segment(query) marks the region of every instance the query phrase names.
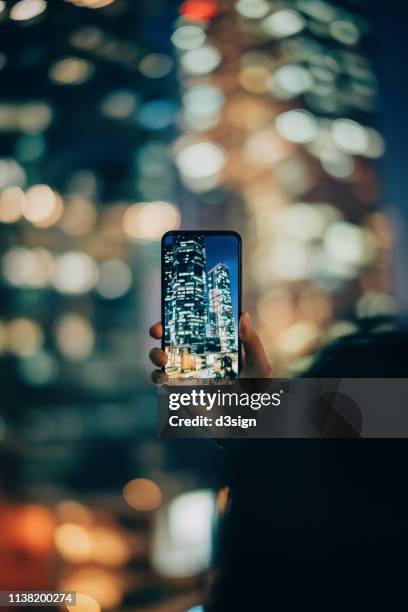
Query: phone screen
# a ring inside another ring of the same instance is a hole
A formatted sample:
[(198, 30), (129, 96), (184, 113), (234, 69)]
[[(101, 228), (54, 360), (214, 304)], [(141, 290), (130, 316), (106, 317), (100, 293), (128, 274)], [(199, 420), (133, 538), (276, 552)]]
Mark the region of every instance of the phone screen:
[(165, 370), (170, 379), (233, 379), (238, 376), (240, 367), (240, 345), (238, 335), (238, 326), (241, 309), (241, 239), (236, 232), (187, 231), (178, 231), (165, 234), (162, 240), (162, 320), (164, 324), (163, 347), (167, 354), (167, 362)]

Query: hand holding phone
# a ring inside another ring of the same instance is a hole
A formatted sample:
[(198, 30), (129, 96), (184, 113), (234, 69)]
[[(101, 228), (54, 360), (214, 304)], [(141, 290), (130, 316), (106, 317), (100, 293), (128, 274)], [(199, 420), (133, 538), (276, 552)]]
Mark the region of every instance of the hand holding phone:
[[(240, 378), (268, 378), (272, 376), (272, 370), (268, 360), (261, 340), (253, 327), (249, 314), (246, 312), (241, 316), (239, 324), (239, 335), (243, 349), (242, 361), (243, 367), (240, 373)], [(165, 351), (155, 346), (150, 352), (149, 356), (151, 361), (158, 369), (153, 370), (151, 374), (152, 381), (159, 385), (168, 382), (168, 376), (164, 370), (167, 359)], [(163, 332), (163, 327), (161, 322), (157, 322), (151, 326), (149, 331), (151, 337), (157, 340), (162, 340)]]
[(162, 320), (164, 324), (162, 339), (162, 347), (167, 357), (164, 369), (169, 378), (179, 381), (206, 380), (229, 380), (238, 378), (241, 363), (238, 325), (241, 308), (241, 239), (237, 233), (224, 231), (174, 231), (164, 234), (162, 241)]

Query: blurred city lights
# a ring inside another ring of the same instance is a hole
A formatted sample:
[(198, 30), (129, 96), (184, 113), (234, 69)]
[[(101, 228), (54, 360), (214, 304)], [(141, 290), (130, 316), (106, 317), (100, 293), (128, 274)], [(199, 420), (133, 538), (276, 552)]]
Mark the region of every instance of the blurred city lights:
[(220, 89), (210, 84), (201, 84), (187, 90), (183, 97), (184, 113), (184, 119), (189, 128), (193, 131), (206, 131), (218, 125), (221, 118), (221, 110), (225, 101), (224, 95)]
[(367, 134), (365, 128), (353, 120), (347, 119), (338, 119), (333, 123), (332, 132), (333, 139), (337, 146), (346, 153), (359, 154), (363, 154), (367, 147)]
[(99, 294), (106, 299), (116, 299), (122, 296), (130, 289), (132, 282), (132, 274), (128, 265), (120, 260), (109, 260), (102, 263), (99, 268), (99, 280), (96, 288)]
[(40, 349), (31, 355), (21, 358), (19, 365), (19, 370), (22, 377), (28, 384), (39, 386), (47, 385), (55, 381), (58, 375), (58, 364), (53, 354), (43, 349)]
[(213, 518), (215, 511), (215, 496), (213, 492), (208, 490), (199, 490), (177, 496), (166, 508), (162, 508), (158, 515), (153, 536), (151, 561), (155, 569), (163, 576), (174, 578), (193, 576), (207, 569), (210, 561)]
[(182, 176), (186, 183), (193, 191), (204, 192), (214, 188), (219, 182), (219, 176), (225, 165), (227, 160), (225, 151), (217, 144), (212, 142), (201, 142), (182, 147), (176, 156), (176, 164)]
[(89, 201), (84, 198), (77, 196), (70, 196), (65, 199), (65, 205), (63, 215), (59, 222), (59, 225), (66, 234), (73, 236), (79, 236), (87, 233), (91, 231), (95, 224), (97, 219), (97, 214), (95, 206)]
[(62, 523), (72, 523), (86, 525), (90, 525), (92, 518), (92, 514), (88, 508), (78, 501), (70, 499), (66, 499), (57, 503), (55, 510), (58, 520)]
[(71, 294), (80, 294), (85, 293), (91, 289), (96, 285), (98, 278), (98, 269), (95, 261), (90, 257), (84, 253), (71, 251), (58, 256), (56, 259), (55, 270), (53, 277), (52, 282), (56, 289), (62, 293)]
[(322, 0), (298, 0), (297, 3), (298, 8), (305, 14), (317, 20), (325, 22), (329, 22), (336, 18), (337, 13), (337, 9), (333, 6), (326, 2)]
[[(76, 606), (67, 606), (70, 611), (77, 612), (88, 612), (100, 609), (114, 608), (119, 604), (123, 596), (124, 579), (120, 576), (101, 568), (95, 567), (86, 567), (82, 568), (75, 568), (61, 580), (60, 589), (64, 591), (76, 591), (78, 599), (78, 593), (86, 593), (87, 597), (91, 599), (92, 605), (87, 599), (86, 604), (80, 602), (78, 611), (78, 600)], [(98, 608), (93, 607), (89, 608), (89, 605), (95, 606), (97, 601), (99, 605)]]
[(306, 24), (304, 19), (297, 11), (290, 9), (283, 9), (275, 12), (264, 19), (262, 23), (264, 30), (273, 37), (280, 38), (296, 34), (304, 28)]
[(286, 353), (294, 355), (310, 351), (316, 344), (319, 337), (319, 327), (311, 322), (303, 321), (299, 321), (290, 326), (279, 336), (277, 340), (279, 348)]
[(44, 340), (43, 332), (39, 325), (34, 320), (20, 318), (10, 321), (7, 328), (7, 347), (10, 352), (20, 357), (27, 357), (33, 355), (41, 346)]
[(207, 21), (213, 18), (217, 14), (218, 10), (217, 3), (213, 0), (187, 0), (182, 3), (179, 9), (181, 14), (189, 20), (194, 21)]
[(258, 19), (264, 17), (268, 13), (270, 9), (270, 5), (264, 0), (239, 0), (235, 4), (235, 8), (239, 14), (245, 17), (253, 19)]
[(385, 144), (383, 139), (380, 133), (376, 130), (372, 128), (366, 128), (367, 144), (364, 150), (364, 156), (370, 158), (375, 159), (381, 157), (384, 153), (385, 148)]
[(139, 99), (133, 92), (126, 90), (121, 90), (119, 91), (115, 91), (107, 96), (101, 104), (101, 111), (106, 116), (115, 119), (125, 119), (133, 115), (137, 108)]
[(161, 78), (169, 74), (173, 67), (174, 63), (172, 59), (168, 55), (162, 54), (151, 54), (143, 58), (139, 64), (139, 69), (142, 74), (147, 78), (156, 79)]
[(44, 155), (47, 147), (46, 142), (42, 134), (30, 133), (20, 135), (16, 142), (16, 157), (19, 161), (26, 162), (32, 162), (36, 161)]
[(29, 188), (26, 193), (26, 197), (23, 203), (23, 214), (26, 219), (38, 227), (49, 227), (58, 221), (62, 215), (63, 211), (63, 202), (59, 195), (54, 192), (48, 185), (35, 185)]
[(94, 50), (98, 48), (104, 42), (104, 36), (103, 31), (96, 27), (90, 26), (88, 27), (81, 28), (73, 33), (70, 37), (70, 41), (72, 45), (81, 49), (88, 50)]
[(10, 11), (9, 15), (12, 20), (19, 21), (28, 20), (33, 18), (37, 16), (43, 12), (47, 7), (47, 2), (44, 0), (21, 0), (13, 5)]
[(51, 80), (58, 84), (65, 85), (79, 85), (85, 82), (92, 76), (94, 69), (92, 63), (82, 58), (74, 57), (68, 57), (59, 60), (52, 65), (49, 70), (49, 75)]
[(208, 84), (202, 84), (187, 90), (183, 97), (183, 103), (186, 108), (198, 117), (204, 116), (219, 112), (225, 103), (225, 98), (222, 91), (214, 85)]
[(269, 78), (268, 86), (274, 96), (280, 99), (290, 99), (296, 97), (310, 89), (313, 81), (309, 71), (303, 67), (295, 64), (287, 64), (276, 69), (272, 76)]
[(104, 566), (113, 567), (120, 567), (130, 560), (132, 552), (130, 545), (124, 536), (119, 531), (109, 527), (101, 526), (96, 526), (91, 529), (90, 533), (92, 544), (92, 550), (91, 557), (93, 562)]
[(314, 204), (300, 203), (293, 204), (282, 211), (283, 219), (283, 228), (287, 234), (301, 241), (310, 241), (322, 238), (325, 227), (325, 222), (324, 217), (320, 208)]
[(359, 31), (355, 24), (350, 21), (342, 20), (337, 20), (329, 23), (329, 31), (332, 37), (344, 44), (353, 45), (357, 43), (359, 39)]
[(153, 510), (159, 506), (162, 501), (162, 494), (158, 485), (151, 480), (143, 478), (138, 478), (133, 480), (132, 480), (126, 484), (123, 490), (123, 495), (125, 500), (128, 504), (130, 506), (136, 510), (145, 512)]
[(10, 284), (17, 287), (36, 288), (44, 287), (49, 283), (53, 272), (54, 264), (53, 256), (45, 249), (41, 247), (37, 247), (31, 250), (24, 247), (13, 247), (4, 254), (2, 260), (2, 267), (3, 275)]
[(219, 51), (214, 46), (205, 45), (188, 51), (181, 57), (181, 65), (185, 72), (194, 75), (203, 75), (211, 73), (220, 65), (222, 57)]
[(392, 316), (397, 314), (399, 310), (397, 301), (392, 295), (376, 291), (368, 291), (361, 296), (358, 301), (356, 307), (357, 315), (362, 318), (369, 317), (374, 317), (388, 315)]
[(26, 174), (22, 166), (15, 160), (11, 158), (0, 158), (0, 189), (10, 186), (24, 186), (26, 181)]
[(341, 263), (348, 265), (361, 265), (368, 262), (372, 256), (372, 246), (367, 234), (358, 226), (344, 221), (340, 221), (331, 225), (327, 230), (324, 237), (324, 245), (328, 255)]
[(352, 175), (354, 168), (354, 163), (353, 158), (332, 146), (328, 146), (321, 149), (320, 154), (320, 159), (322, 166), (327, 173), (336, 178), (345, 178)]
[(56, 330), (56, 338), (58, 346), (62, 354), (67, 358), (73, 360), (84, 360), (89, 356), (93, 348), (95, 339), (93, 330), (88, 320), (80, 315), (75, 313), (69, 313), (64, 315), (58, 320)]
[(123, 218), (123, 228), (126, 234), (132, 238), (144, 240), (158, 240), (165, 232), (178, 228), (180, 224), (180, 213), (177, 207), (167, 202), (159, 202), (141, 203), (135, 204), (127, 209)]
[(280, 135), (290, 141), (298, 143), (306, 143), (312, 141), (317, 134), (318, 128), (318, 124), (316, 119), (310, 112), (300, 109), (294, 109), (280, 114), (276, 119), (276, 128)]
[(270, 75), (268, 67), (264, 65), (254, 64), (245, 66), (240, 70), (239, 77), (239, 81), (243, 88), (252, 93), (259, 94), (266, 92), (268, 85), (268, 79)]
[(202, 46), (206, 39), (206, 35), (204, 31), (199, 27), (192, 25), (185, 25), (176, 29), (173, 34), (171, 38), (172, 43), (178, 48), (182, 50), (191, 50), (196, 49)]
[(67, 610), (70, 612), (101, 612), (101, 607), (95, 599), (88, 595), (80, 592), (76, 592), (76, 600), (75, 605), (66, 605)]
[(276, 242), (270, 257), (271, 271), (279, 278), (291, 281), (297, 281), (310, 277), (312, 263), (311, 258), (311, 253), (306, 243), (304, 243), (288, 238), (283, 238)]
[(92, 9), (97, 9), (102, 8), (111, 4), (116, 0), (66, 0), (77, 6), (84, 7)]
[(173, 100), (165, 98), (161, 99), (152, 100), (146, 103), (141, 108), (138, 117), (139, 124), (143, 127), (150, 130), (162, 130), (172, 125), (175, 121), (178, 110), (178, 104)]
[(49, 127), (53, 117), (52, 110), (46, 102), (40, 101), (34, 101), (20, 106), (17, 119), (18, 128), (23, 131), (30, 133), (38, 133), (42, 132)]
[(92, 542), (88, 529), (80, 525), (72, 523), (66, 523), (56, 527), (54, 536), (55, 546), (58, 553), (66, 560), (72, 563), (82, 563), (87, 561), (91, 558)]
[(254, 164), (261, 167), (270, 167), (274, 166), (280, 161), (289, 155), (290, 151), (290, 145), (283, 140), (276, 132), (274, 128), (268, 128), (253, 133), (247, 138), (243, 152), (246, 158)]
[(2, 191), (0, 194), (0, 221), (4, 223), (13, 223), (17, 221), (22, 217), (25, 200), (25, 195), (22, 189), (16, 186), (10, 186)]

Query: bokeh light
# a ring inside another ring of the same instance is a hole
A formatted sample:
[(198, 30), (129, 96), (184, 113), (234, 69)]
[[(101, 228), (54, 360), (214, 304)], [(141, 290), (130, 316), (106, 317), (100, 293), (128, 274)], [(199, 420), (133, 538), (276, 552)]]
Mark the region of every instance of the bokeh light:
[(215, 47), (207, 45), (187, 51), (181, 58), (181, 65), (185, 72), (192, 75), (203, 75), (211, 73), (220, 65), (222, 57), (219, 51)]
[(55, 532), (55, 546), (58, 553), (66, 560), (72, 563), (82, 563), (90, 559), (92, 547), (91, 537), (87, 528), (73, 523), (67, 523), (57, 526)]
[(56, 330), (56, 338), (58, 346), (62, 354), (68, 359), (76, 361), (86, 359), (90, 354), (93, 348), (95, 340), (94, 336), (94, 332), (88, 320), (80, 315), (75, 313), (67, 313), (58, 320)]
[(123, 218), (123, 229), (128, 236), (135, 239), (146, 240), (159, 240), (166, 231), (177, 229), (180, 224), (180, 213), (175, 205), (165, 202), (151, 202), (147, 203), (141, 203), (135, 204), (127, 209)]
[(62, 85), (79, 85), (85, 82), (92, 76), (94, 69), (92, 65), (89, 61), (82, 58), (74, 57), (67, 57), (62, 59), (61, 59), (52, 65), (49, 70), (50, 79), (56, 83)]
[(10, 19), (17, 21), (22, 21), (29, 20), (41, 14), (47, 7), (47, 2), (44, 0), (20, 0), (19, 2), (15, 3), (12, 7), (10, 11)]
[(7, 347), (10, 352), (20, 357), (28, 357), (34, 354), (41, 346), (44, 340), (43, 332), (39, 325), (34, 320), (20, 318), (10, 321), (7, 328)]
[(110, 300), (116, 299), (122, 297), (130, 289), (132, 282), (132, 274), (130, 268), (126, 263), (119, 260), (107, 260), (100, 265), (99, 270), (99, 278), (97, 286), (98, 293), (104, 298)]
[(91, 257), (84, 253), (80, 252), (70, 251), (56, 257), (55, 270), (52, 281), (55, 288), (62, 293), (71, 294), (80, 294), (85, 293), (91, 289), (96, 285), (98, 278), (98, 269), (96, 263)]
[(290, 141), (298, 143), (306, 143), (312, 141), (317, 134), (318, 126), (317, 120), (312, 114), (307, 111), (299, 109), (288, 111), (279, 115), (276, 120), (276, 128), (281, 136)]
[(123, 496), (128, 505), (136, 510), (146, 512), (153, 510), (161, 504), (162, 500), (162, 494), (158, 485), (151, 480), (144, 478), (136, 478), (126, 484), (123, 490)]
[(202, 28), (192, 25), (185, 25), (176, 29), (173, 34), (171, 38), (172, 43), (178, 48), (182, 50), (191, 50), (196, 49), (202, 46), (206, 39), (206, 35)]
[(59, 195), (54, 192), (48, 185), (34, 185), (27, 190), (23, 205), (23, 214), (26, 219), (38, 227), (49, 227), (58, 221), (62, 215), (63, 211), (63, 202)]
[(218, 9), (217, 3), (213, 0), (187, 0), (182, 3), (179, 10), (182, 15), (186, 18), (192, 21), (206, 21), (211, 19), (217, 15)]
[(2, 191), (0, 194), (0, 221), (4, 223), (13, 223), (17, 221), (22, 217), (25, 200), (25, 195), (22, 189), (16, 186), (10, 186)]
[(168, 55), (162, 54), (150, 54), (142, 59), (139, 65), (139, 69), (142, 74), (147, 78), (156, 79), (161, 78), (168, 75), (172, 69), (174, 63), (172, 59)]
[(301, 31), (305, 26), (305, 22), (301, 15), (297, 11), (290, 9), (282, 9), (273, 13), (264, 19), (262, 23), (265, 31), (272, 36), (278, 38), (294, 35)]
[(218, 144), (211, 142), (198, 142), (200, 143), (191, 144), (181, 148), (176, 157), (176, 162), (179, 170), (185, 182), (193, 191), (202, 192), (208, 191), (218, 185), (220, 177), (220, 173), (223, 169), (226, 163), (227, 159), (225, 151)]
[(76, 598), (75, 605), (66, 605), (66, 609), (70, 612), (101, 612), (101, 608), (99, 604), (95, 599), (88, 595), (80, 592), (76, 592)]

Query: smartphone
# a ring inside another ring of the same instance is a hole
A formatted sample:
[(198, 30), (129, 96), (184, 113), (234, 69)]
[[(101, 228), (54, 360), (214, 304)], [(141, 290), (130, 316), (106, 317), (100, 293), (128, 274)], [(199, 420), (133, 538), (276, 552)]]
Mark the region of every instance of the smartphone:
[(228, 380), (238, 378), (241, 365), (241, 349), (238, 331), (239, 318), (241, 313), (241, 237), (234, 231), (170, 231), (162, 237), (161, 269), (162, 273), (162, 312), (163, 330), (162, 347), (167, 354), (167, 363), (164, 369), (170, 379), (185, 380), (202, 379)]

